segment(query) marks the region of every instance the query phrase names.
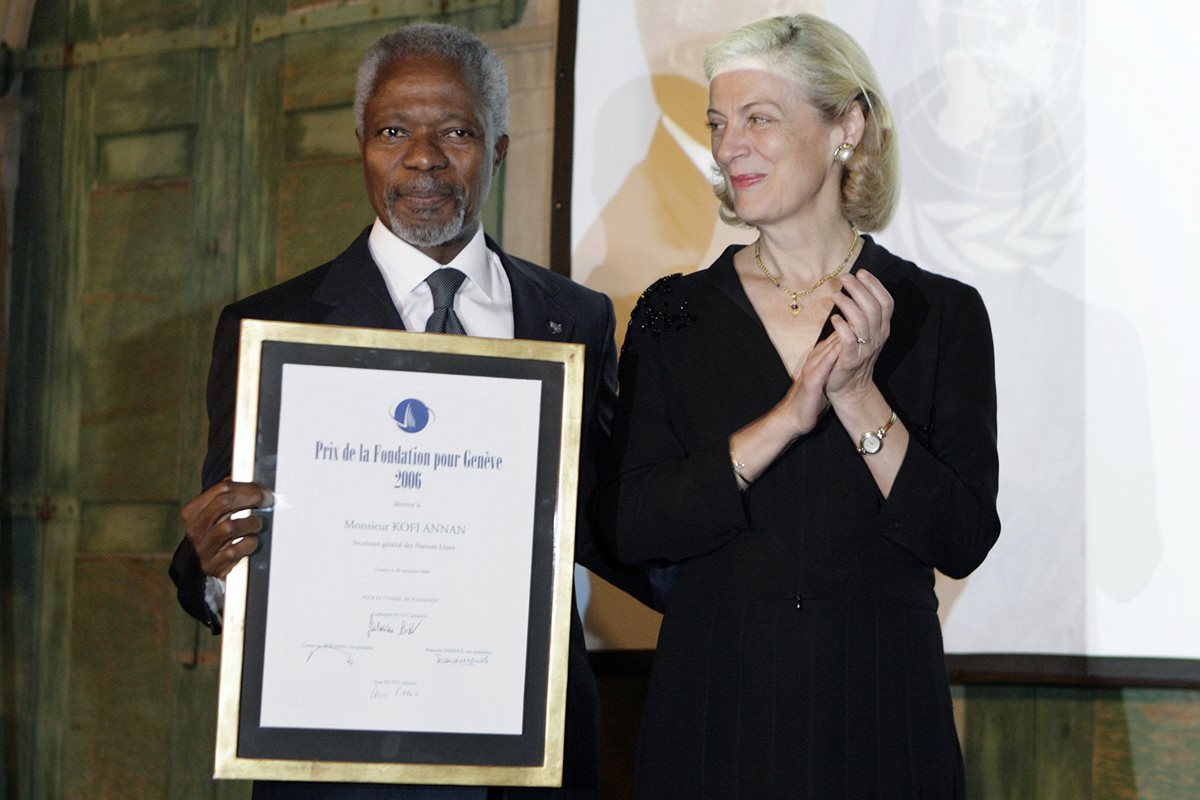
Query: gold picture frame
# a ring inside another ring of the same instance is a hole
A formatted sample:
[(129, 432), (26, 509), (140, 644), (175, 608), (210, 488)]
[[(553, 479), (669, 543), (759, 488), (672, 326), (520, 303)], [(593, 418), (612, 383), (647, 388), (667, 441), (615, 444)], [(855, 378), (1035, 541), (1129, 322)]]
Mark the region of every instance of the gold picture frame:
[[(282, 555), (314, 536), (288, 518), (310, 519), (312, 512), (299, 512), (276, 490), (275, 507), (259, 511), (265, 523), (258, 551), (230, 572), (226, 586), (215, 765), (216, 778), (543, 787), (561, 785), (584, 357), (583, 345), (535, 341), (487, 339), (338, 326), (243, 320), (241, 332), (232, 478), (271, 486), (285, 473), (323, 485), (349, 466), (321, 462), (325, 445), (317, 442), (313, 458), (296, 456), (291, 431), (320, 428), (329, 417), (350, 426), (394, 401), (395, 381), (416, 381), (432, 394), (485, 386), (489, 404), (513, 386), (507, 418), (519, 418), (524, 428), (500, 430), (509, 420), (468, 420), (465, 413), (437, 415), (438, 431), (446, 440), (483, 433), (533, 456), (515, 460), (503, 486), (533, 487), (529, 497), (519, 490), (512, 511), (494, 514), (505, 519), (531, 520), (527, 617), (510, 630), (524, 630), (524, 656), (507, 646), (493, 655), (447, 657), (445, 649), (390, 641), (397, 658), (383, 655), (380, 645), (361, 643), (362, 630), (341, 625), (338, 612), (360, 619), (361, 588), (358, 581), (304, 571)], [(322, 685), (353, 699), (339, 702), (332, 723), (316, 703), (308, 713), (304, 678), (294, 678), (321, 653), (340, 646), (359, 671)], [(441, 677), (428, 664), (477, 666), (481, 658), (506, 690), (496, 706), (514, 710), (505, 715), (445, 702), (455, 686), (475, 686), (476, 678)], [(443, 508), (484, 479), (443, 469), (434, 487), (418, 473), (393, 470), (394, 492), (425, 491), (420, 502), (393, 501), (392, 506)], [(400, 681), (374, 676), (410, 663), (421, 669), (424, 711), (380, 712), (360, 698), (362, 685), (391, 692)], [(299, 581), (311, 585), (312, 607), (340, 631), (302, 644), (275, 633), (296, 628), (295, 595), (280, 594), (268, 634), (272, 593)], [(388, 422), (408, 434), (435, 417), (434, 412), (407, 398), (390, 410)], [(450, 608), (468, 608), (461, 589), (438, 587), (439, 561), (430, 580), (435, 598), (386, 597), (387, 601), (433, 600)], [(488, 599), (521, 608), (522, 581), (498, 581), (487, 587)], [(355, 476), (395, 465), (380, 457), (393, 451), (363, 444)], [(331, 490), (329, 496), (301, 492), (305, 507), (345, 516)], [(309, 647), (305, 667), (273, 668), (277, 652), (302, 652)], [(407, 628), (376, 624), (376, 617), (404, 617), (408, 612), (372, 613), (367, 636)], [(510, 469), (491, 451), (485, 456), (467, 455), (479, 468)], [(480, 568), (465, 545), (450, 561), (467, 571)], [(347, 560), (359, 564), (361, 546), (379, 544), (354, 538), (343, 549)], [(377, 566), (387, 559), (373, 553), (366, 559), (370, 581), (380, 572), (406, 570)], [(456, 714), (468, 720), (463, 729), (431, 730)], [(387, 538), (402, 525), (382, 520), (377, 538)], [(523, 656), (522, 674), (489, 663), (515, 664)], [(341, 392), (348, 378), (367, 390)], [(324, 390), (301, 389), (296, 374)], [(408, 456), (418, 460), (429, 452), (409, 447)], [(536, 443), (518, 432), (536, 429)], [(385, 490), (369, 489), (371, 496), (390, 497)], [(357, 456), (349, 442), (340, 455)], [(384, 541), (400, 549), (412, 541)], [(523, 550), (517, 546), (516, 564), (523, 565)], [(419, 580), (400, 575), (396, 585)], [(356, 477), (345, 485), (357, 487), (364, 481)]]

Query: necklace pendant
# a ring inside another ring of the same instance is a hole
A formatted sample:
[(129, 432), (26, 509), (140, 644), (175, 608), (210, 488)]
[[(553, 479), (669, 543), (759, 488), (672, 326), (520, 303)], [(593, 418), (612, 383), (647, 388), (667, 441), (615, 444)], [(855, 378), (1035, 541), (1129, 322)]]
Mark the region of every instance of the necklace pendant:
[(794, 299), (790, 305), (789, 308), (793, 317), (797, 316), (802, 308), (802, 307), (798, 300)]

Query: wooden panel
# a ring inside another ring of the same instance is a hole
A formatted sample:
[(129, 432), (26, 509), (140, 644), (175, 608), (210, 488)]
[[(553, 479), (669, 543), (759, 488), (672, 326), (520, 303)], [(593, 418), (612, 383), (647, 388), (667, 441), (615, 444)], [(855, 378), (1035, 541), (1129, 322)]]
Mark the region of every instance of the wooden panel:
[(969, 797), (1014, 800), (1137, 800), (1200, 797), (1200, 692), (1180, 690), (1109, 689), (1015, 686), (966, 686), (965, 695), (966, 756)]
[[(12, 262), (11, 337), (6, 415), (4, 487), (18, 497), (53, 495), (72, 508), (77, 491), (79, 390), (80, 297), (77, 273), (79, 192), (74, 188), (87, 184), (92, 150), (85, 128), (91, 112), (90, 75), (84, 69), (75, 74), (25, 74), (22, 105), (32, 111), (23, 134), (21, 180), (15, 205), (17, 238)], [(79, 520), (72, 516), (60, 518), (10, 518), (0, 521), (0, 550), (5, 564), (0, 573), (3, 644), (14, 660), (5, 662), (0, 714), (4, 725), (4, 791), (17, 799), (64, 797), (62, 762), (65, 720), (68, 713), (70, 611), (74, 588), (74, 557)], [(43, 22), (34, 24), (30, 46), (59, 44), (72, 36), (90, 36), (87, 20), (73, 20), (63, 0), (47, 0), (38, 7)]]
[(967, 686), (964, 695), (967, 706), (964, 755), (968, 792), (971, 800), (1034, 800), (1036, 749), (1035, 729), (1037, 716), (1036, 693), (1034, 687), (1009, 687)]
[(999, 686), (964, 686), (962, 717), (968, 793), (971, 800), (1090, 800), (1094, 794), (1091, 755), (1093, 746), (1095, 690), (1054, 687)]
[[(62, 243), (54, 237), (50, 219), (62, 216), (61, 183), (52, 180), (61, 168), (61, 150), (47, 145), (63, 127), (64, 76), (36, 73), (25, 76), (23, 87), (26, 98), (38, 98), (42, 108), (29, 121), (26, 141), (45, 143), (23, 150), (15, 204), (15, 237), (12, 264), (12, 292), (11, 341), (6, 418), (4, 478), (9, 492), (27, 496), (46, 493), (46, 466), (43, 455), (44, 422), (42, 401), (49, 379), (46, 363), (55, 347), (44, 325), (41, 299), (53, 289), (64, 256)], [(34, 520), (0, 519), (0, 614), (0, 648), (4, 649), (3, 681), (0, 685), (4, 747), (3, 785), (7, 793), (20, 798), (32, 797), (35, 790), (47, 793), (59, 787), (42, 785), (37, 761), (39, 750), (56, 742), (40, 742), (36, 729), (39, 714), (48, 711), (39, 700), (36, 680), (42, 666), (38, 620), (42, 595), (42, 549), (38, 546), (45, 529)], [(33, 32), (37, 35), (40, 26), (35, 16)], [(54, 3), (46, 3), (47, 11), (54, 11)]]
[(94, 67), (97, 77), (95, 92), (96, 108), (104, 110), (94, 120), (94, 134), (101, 135), (194, 126), (197, 120), (198, 54), (194, 52), (176, 52), (165, 54), (101, 62)]
[[(234, 294), (241, 297), (275, 284), (279, 176), (283, 161), (284, 130), (282, 108), (284, 77), (284, 41), (277, 39), (254, 46), (247, 54), (245, 93), (243, 101), (243, 142), (241, 148), (241, 169), (238, 199), (239, 216)], [(257, 13), (274, 10), (282, 4), (277, 0), (257, 0), (252, 10)]]
[[(203, 399), (215, 320), (219, 308), (237, 295), (238, 224), (244, 219), (248, 233), (257, 220), (245, 214), (247, 206), (239, 201), (243, 170), (253, 170), (257, 163), (244, 157), (244, 103), (253, 102), (246, 50), (207, 50), (199, 55), (200, 80), (196, 113), (199, 126), (189, 238), (193, 257), (182, 284), (182, 396), (179, 408), (179, 468), (175, 476), (178, 497), (189, 499), (199, 488), (199, 471), (204, 451), (207, 428)], [(171, 696), (163, 705), (171, 720), (168, 757), (162, 766), (167, 776), (165, 800), (244, 800), (250, 796), (249, 783), (212, 780), (219, 645), (222, 641), (185, 614), (175, 601), (173, 586), (169, 587), (171, 680)], [(208, 25), (237, 24), (249, 12), (241, 0), (208, 0), (203, 11)], [(175, 520), (162, 519), (176, 527), (169, 543), (172, 549), (182, 532), (176, 511)]]
[(84, 281), (85, 298), (82, 316), (85, 334), (82, 422), (80, 496), (90, 500), (168, 500), (177, 497), (180, 443), (178, 431), (182, 380), (182, 349), (180, 301), (189, 263), (190, 185), (185, 183), (95, 193), (90, 206), (88, 257), (91, 265)]
[[(200, 122), (194, 167), (193, 198), (189, 234), (191, 257), (181, 288), (182, 331), (183, 341), (180, 357), (182, 372), (178, 488), (178, 497), (187, 500), (200, 488), (199, 469), (205, 450), (207, 434), (205, 392), (215, 320), (221, 307), (236, 298), (238, 225), (244, 210), (239, 201), (242, 175), (243, 119), (240, 108), (245, 96), (246, 67), (245, 53), (234, 50), (206, 50), (198, 57), (201, 80), (197, 101), (197, 117)], [(206, 15), (213, 24), (234, 24), (247, 13), (241, 0), (220, 0), (209, 4)]]
[[(216, 668), (219, 640), (204, 631), (202, 639), (193, 640), (194, 624), (182, 621), (170, 583), (164, 580), (167, 556), (108, 556), (80, 556), (76, 568), (78, 591), (72, 619), (74, 638), (72, 650), (71, 731), (64, 754), (64, 797), (92, 800), (176, 800), (249, 797), (249, 784), (239, 782), (216, 783), (211, 779), (216, 697)], [(172, 742), (186, 738), (192, 750), (191, 763), (181, 768), (167, 768)], [(179, 632), (187, 630), (185, 647), (180, 647)], [(180, 708), (193, 708), (196, 713), (179, 716)]]
[(186, 176), (190, 176), (193, 168), (194, 132), (193, 128), (176, 128), (176, 129), (137, 134), (101, 136), (97, 141), (98, 181), (107, 183), (139, 181)]
[(213, 779), (220, 637), (215, 636), (177, 607), (173, 606), (171, 658), (174, 666), (171, 698), (167, 706), (171, 719), (170, 758), (167, 764), (167, 790), (162, 800), (245, 800), (250, 797), (250, 782)]
[(5, 595), (4, 612), (11, 615), (0, 627), (8, 661), (0, 697), (3, 701), (7, 743), (2, 755), (6, 763), (8, 791), (14, 799), (63, 797), (62, 756), (70, 705), (67, 688), (69, 676), (69, 649), (72, 633), (68, 618), (75, 590), (74, 549), (79, 523), (74, 519), (47, 522), (27, 519), (5, 519), (0, 536), (5, 564), (0, 567), (0, 578)]
[(93, 0), (96, 5), (96, 18), (102, 34), (107, 37), (123, 34), (139, 34), (160, 31), (171, 31), (196, 24), (201, 4), (200, 0)]
[(1172, 800), (1176, 798), (1200, 798), (1200, 692), (1127, 689), (1122, 692), (1131, 751), (1131, 757), (1139, 800)]
[(168, 553), (173, 551), (182, 534), (178, 503), (173, 501), (157, 503), (87, 503), (82, 508), (81, 533), (77, 551), (90, 554), (115, 553)]
[[(492, 27), (511, 24), (522, 16), (528, 0), (385, 0), (385, 2), (373, 3), (369, 13), (371, 17), (381, 13), (392, 18), (406, 14), (426, 14), (431, 16), (440, 11), (439, 19), (475, 29), (486, 29), (487, 25), (478, 16), (482, 11), (504, 21), (494, 23)], [(319, 13), (327, 10), (329, 4), (307, 0), (287, 0), (284, 4), (290, 16), (300, 15), (304, 12), (311, 12), (306, 23), (318, 27), (339, 27), (352, 19), (361, 20), (364, 16), (358, 12), (352, 17), (344, 12), (338, 15), (338, 10), (334, 10), (332, 15)]]
[[(353, 101), (356, 70), (363, 54), (375, 41), (398, 26), (401, 21), (383, 21), (367, 25), (324, 30), (287, 37), (285, 41), (286, 67), (282, 111), (338, 106), (350, 106)], [(349, 129), (353, 135), (353, 124)]]
[(1140, 800), (1134, 774), (1133, 761), (1124, 701), (1119, 690), (1104, 690), (1094, 693), (1095, 732), (1092, 759), (1094, 795), (1095, 800)]
[(279, 193), (278, 259), (275, 282), (301, 273), (337, 255), (373, 220), (374, 214), (366, 197), (359, 158), (291, 163), (283, 167)]
[[(107, 299), (109, 294), (136, 293), (155, 296), (173, 293), (189, 269), (189, 226), (192, 198), (191, 182), (177, 181), (155, 185), (122, 187), (97, 191), (91, 195), (89, 222), (91, 233), (88, 242), (89, 269), (86, 278), (86, 302), (94, 304)], [(170, 316), (165, 311), (155, 317)]]
[(1036, 761), (1032, 766), (1035, 776), (1033, 797), (1060, 800), (1089, 800), (1092, 796), (1092, 774), (1090, 756), (1093, 746), (1094, 718), (1093, 709), (1094, 696), (1091, 691), (1084, 689), (1049, 687), (1039, 687), (1036, 691), (1034, 727), (1035, 753)]
[(345, 106), (293, 111), (286, 113), (286, 136), (285, 157), (288, 161), (337, 157), (348, 157), (357, 160), (359, 156), (358, 142), (354, 133), (355, 125), (352, 106)]

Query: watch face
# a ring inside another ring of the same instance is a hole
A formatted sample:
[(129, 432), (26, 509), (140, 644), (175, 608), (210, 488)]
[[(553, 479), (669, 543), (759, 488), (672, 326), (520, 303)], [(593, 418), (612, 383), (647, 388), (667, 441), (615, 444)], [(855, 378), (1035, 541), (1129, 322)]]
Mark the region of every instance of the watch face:
[(870, 432), (863, 435), (861, 443), (861, 449), (864, 454), (875, 454), (882, 448), (882, 438), (875, 432)]

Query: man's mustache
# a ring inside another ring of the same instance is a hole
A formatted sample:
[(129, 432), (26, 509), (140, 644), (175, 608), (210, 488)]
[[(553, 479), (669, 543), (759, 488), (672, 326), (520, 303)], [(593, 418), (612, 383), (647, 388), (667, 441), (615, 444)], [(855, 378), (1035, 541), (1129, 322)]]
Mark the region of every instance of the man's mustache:
[(444, 181), (431, 176), (421, 176), (401, 184), (390, 186), (386, 198), (389, 204), (394, 203), (406, 195), (446, 195), (460, 203), (465, 200), (465, 195), (461, 187), (452, 182)]

